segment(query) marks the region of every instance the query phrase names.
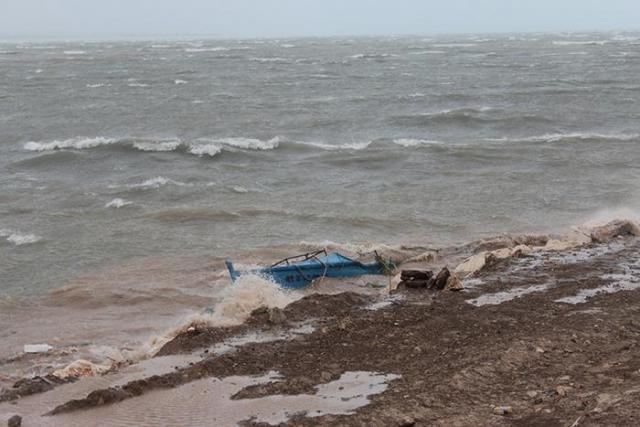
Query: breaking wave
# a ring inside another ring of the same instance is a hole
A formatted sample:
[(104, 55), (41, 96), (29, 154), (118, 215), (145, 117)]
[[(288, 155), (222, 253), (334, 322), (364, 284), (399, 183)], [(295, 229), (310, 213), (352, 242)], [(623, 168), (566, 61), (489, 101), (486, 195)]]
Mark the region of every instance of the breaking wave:
[(261, 307), (282, 308), (302, 297), (303, 294), (284, 290), (277, 285), (264, 278), (254, 275), (243, 275), (231, 286), (226, 286), (220, 295), (221, 299), (215, 306), (202, 313), (197, 313), (185, 318), (176, 326), (166, 331), (161, 335), (150, 338), (136, 353), (129, 355), (130, 360), (141, 359), (155, 355), (164, 345), (181, 333), (185, 332), (191, 327), (227, 327), (242, 324), (254, 310)]
[(144, 152), (163, 152), (182, 151), (199, 156), (213, 156), (224, 150), (272, 150), (279, 146), (281, 139), (277, 137), (267, 140), (240, 137), (230, 138), (200, 138), (189, 142), (178, 139), (168, 140), (162, 140), (131, 138), (125, 138), (121, 139), (101, 137), (76, 137), (71, 139), (40, 142), (31, 141), (24, 144), (24, 150), (38, 152), (46, 152), (60, 150), (80, 150), (111, 146), (127, 147)]
[(433, 140), (416, 139), (410, 138), (401, 138), (399, 139), (394, 139), (393, 141), (394, 143), (403, 147), (415, 147), (423, 145), (439, 145), (443, 144), (442, 142)]

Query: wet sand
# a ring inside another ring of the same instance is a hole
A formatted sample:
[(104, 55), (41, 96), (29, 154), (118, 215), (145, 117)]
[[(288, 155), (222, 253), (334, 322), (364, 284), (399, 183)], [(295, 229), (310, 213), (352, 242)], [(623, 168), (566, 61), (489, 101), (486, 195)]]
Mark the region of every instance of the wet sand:
[[(53, 387), (48, 391), (0, 403), (0, 423), (17, 413), (24, 417), (24, 426), (127, 425), (203, 426), (208, 425), (333, 425), (337, 426), (508, 425), (542, 426), (635, 425), (640, 417), (640, 407), (636, 403), (640, 388), (639, 308), (640, 298), (640, 239), (632, 236), (614, 237), (563, 251), (543, 250), (495, 260), (464, 280), (465, 291), (399, 290), (387, 296), (384, 292), (311, 294), (280, 309), (256, 309), (247, 320), (236, 325), (213, 327), (202, 324), (181, 332), (159, 350), (154, 358), (125, 366), (113, 372)], [(434, 263), (414, 260), (405, 265), (431, 267)], [(494, 249), (496, 242), (470, 250)], [(508, 407), (507, 414), (497, 415), (501, 406)]]

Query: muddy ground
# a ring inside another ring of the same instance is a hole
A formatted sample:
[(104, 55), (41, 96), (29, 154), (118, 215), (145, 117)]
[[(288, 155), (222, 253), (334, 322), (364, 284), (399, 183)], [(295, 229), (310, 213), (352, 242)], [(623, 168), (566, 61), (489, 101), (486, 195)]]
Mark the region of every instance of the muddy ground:
[[(203, 353), (201, 361), (177, 368), (174, 372), (131, 382), (123, 386), (94, 391), (84, 399), (72, 400), (52, 410), (51, 415), (81, 411), (98, 406), (111, 405), (162, 389), (170, 389), (201, 378), (264, 374), (269, 371), (280, 371), (284, 380), (245, 388), (232, 397), (238, 399), (280, 394), (313, 393), (317, 384), (328, 383), (347, 371), (368, 371), (401, 375), (384, 393), (370, 397), (372, 402), (349, 415), (328, 415), (312, 418), (299, 414), (288, 420), (288, 425), (311, 426), (473, 426), (484, 425), (507, 426), (627, 426), (640, 424), (640, 298), (640, 291), (628, 290), (595, 296), (579, 304), (560, 303), (556, 300), (613, 282), (613, 274), (640, 275), (634, 264), (640, 254), (640, 240), (630, 238), (617, 241), (615, 251), (610, 245), (590, 248), (590, 256), (558, 257), (551, 253), (502, 261), (477, 274), (463, 292), (404, 290), (388, 306), (374, 310), (367, 309), (375, 298), (351, 293), (309, 296), (281, 310), (257, 310), (245, 324), (231, 328), (196, 329), (180, 335), (162, 349), (158, 355)], [(313, 319), (316, 331), (297, 339), (246, 345), (221, 356), (209, 355), (202, 350), (231, 336), (251, 330), (275, 330)], [(479, 296), (542, 284), (547, 288), (499, 304), (476, 306), (468, 302)], [(506, 414), (497, 415), (495, 406), (509, 407)], [(260, 425), (246, 419), (244, 425)]]

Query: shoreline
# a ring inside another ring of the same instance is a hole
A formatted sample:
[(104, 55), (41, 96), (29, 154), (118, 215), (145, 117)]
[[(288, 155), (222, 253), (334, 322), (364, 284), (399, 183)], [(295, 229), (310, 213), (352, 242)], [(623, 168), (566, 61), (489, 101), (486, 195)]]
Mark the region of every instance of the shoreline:
[[(52, 378), (36, 379), (43, 387), (0, 393), (0, 407), (0, 419), (12, 411), (31, 418), (52, 412), (45, 425), (73, 425), (91, 414), (118, 414), (119, 407), (126, 408), (129, 400), (154, 405), (148, 397), (188, 387), (197, 387), (209, 378), (246, 377), (249, 385), (229, 395), (230, 400), (269, 399), (275, 395), (311, 397), (320, 386), (341, 381), (352, 372), (392, 375), (394, 379), (378, 384), (386, 390), (370, 397), (346, 414), (328, 412), (321, 416), (287, 416), (284, 420), (296, 425), (429, 425), (436, 423), (467, 425), (518, 421), (527, 426), (542, 418), (550, 425), (565, 425), (580, 417), (583, 423), (618, 422), (616, 415), (628, 421), (637, 415), (632, 406), (610, 412), (640, 389), (640, 376), (631, 356), (637, 351), (632, 341), (640, 332), (629, 325), (640, 277), (638, 227), (634, 222), (620, 221), (570, 234), (563, 240), (539, 236), (501, 237), (438, 251), (413, 248), (413, 257), (405, 254), (400, 269), (421, 268), (435, 269), (447, 263), (466, 287), (463, 292), (417, 290), (377, 291), (360, 283), (323, 283), (325, 294), (313, 289), (295, 299), (282, 299), (272, 308), (260, 308), (272, 302), (265, 293), (257, 306), (244, 306), (244, 315), (226, 323), (203, 316), (181, 325), (155, 343), (152, 353), (112, 364), (99, 374), (96, 363), (85, 366), (78, 379), (56, 384)], [(507, 417), (495, 415), (489, 405), (512, 407)], [(252, 377), (277, 372), (276, 376), (254, 384)], [(397, 248), (386, 247), (385, 257), (400, 256)], [(587, 373), (598, 367), (608, 382)], [(617, 365), (599, 366), (623, 356), (627, 357)], [(260, 420), (236, 419), (260, 426)], [(394, 279), (383, 278), (381, 285), (393, 284)], [(456, 402), (458, 413), (446, 400)], [(587, 404), (577, 408), (580, 398)], [(628, 343), (620, 353), (620, 343)], [(187, 408), (200, 414), (198, 407)]]

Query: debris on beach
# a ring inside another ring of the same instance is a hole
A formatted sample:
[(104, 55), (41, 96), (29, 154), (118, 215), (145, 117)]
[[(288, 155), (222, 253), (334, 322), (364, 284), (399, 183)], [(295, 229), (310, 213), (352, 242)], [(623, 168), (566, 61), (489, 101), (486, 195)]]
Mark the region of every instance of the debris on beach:
[(66, 366), (65, 368), (54, 371), (53, 375), (59, 378), (64, 379), (71, 377), (82, 377), (98, 375), (108, 372), (111, 368), (111, 366), (105, 365), (98, 365), (86, 360), (81, 359), (73, 362)]
[(313, 252), (286, 258), (277, 262), (269, 267), (245, 271), (237, 271), (230, 260), (225, 261), (231, 278), (234, 283), (242, 275), (252, 274), (265, 277), (284, 288), (290, 288), (295, 289), (305, 287), (317, 279), (328, 278), (342, 278), (369, 275), (384, 275), (393, 270), (393, 265), (390, 261), (386, 261), (376, 254), (376, 262), (366, 264), (347, 257), (337, 252), (327, 254), (326, 250)]
[(31, 354), (46, 353), (53, 349), (53, 347), (47, 344), (26, 344), (23, 349), (24, 353)]
[[(461, 280), (445, 266), (438, 274), (434, 276), (434, 272), (429, 270), (420, 270), (414, 269), (402, 270), (399, 276), (399, 282), (396, 277), (392, 282), (392, 290), (401, 289), (420, 289), (441, 291), (443, 290), (458, 291), (464, 289)], [(395, 285), (394, 281), (397, 281), (397, 285)]]

